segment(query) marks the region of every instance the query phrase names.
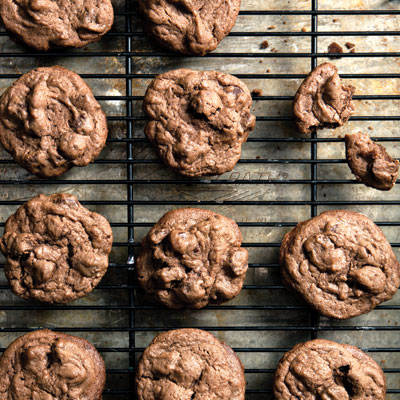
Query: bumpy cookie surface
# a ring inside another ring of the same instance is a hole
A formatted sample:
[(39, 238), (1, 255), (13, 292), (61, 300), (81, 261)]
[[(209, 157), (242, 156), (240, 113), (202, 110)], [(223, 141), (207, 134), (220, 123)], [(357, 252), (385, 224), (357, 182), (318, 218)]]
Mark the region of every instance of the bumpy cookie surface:
[(98, 41), (102, 36), (110, 30), (113, 23), (113, 8), (110, 0), (1, 0), (0, 5), (0, 16), (6, 28), (16, 36), (30, 46), (40, 51), (45, 51), (53, 47), (82, 47), (90, 43)]
[(298, 130), (302, 133), (308, 133), (320, 128), (329, 127), (333, 128), (344, 124), (354, 112), (354, 105), (352, 101), (352, 97), (355, 91), (354, 87), (350, 85), (347, 86), (342, 84), (336, 68), (333, 64), (327, 63), (323, 63), (317, 67), (308, 75), (299, 88), (295, 96), (293, 106), (293, 111), (295, 120)]
[(175, 51), (186, 54), (203, 55), (215, 49), (219, 43), (231, 30), (235, 23), (240, 7), (241, 0), (216, 0), (212, 1), (204, 0), (139, 0), (140, 7), (146, 18), (145, 29), (163, 45)]
[(104, 361), (94, 346), (82, 338), (46, 330), (38, 330), (23, 335), (10, 344), (4, 353), (0, 361), (0, 400), (25, 400), (29, 399), (52, 400), (101, 400), (105, 381), (105, 370)]
[(399, 162), (390, 157), (385, 148), (381, 145), (371, 140), (368, 135), (360, 133), (345, 136), (346, 148), (346, 156), (348, 164), (353, 173), (359, 181), (363, 182), (365, 185), (373, 187), (380, 190), (390, 190), (396, 182), (399, 168)]
[(350, 400), (363, 399), (384, 400), (386, 391), (386, 381), (382, 370), (376, 362), (356, 347), (327, 340), (317, 339), (297, 345), (283, 356), (278, 365), (275, 375), (274, 392), (276, 400), (317, 400), (321, 399), (338, 400)]
[(108, 256), (111, 251), (112, 243), (112, 230), (107, 220), (102, 216), (83, 207), (73, 195), (67, 194), (55, 194), (48, 196), (42, 194), (30, 200), (24, 204), (11, 216), (7, 220), (3, 236), (0, 241), (0, 248), (6, 259), (5, 272), (14, 293), (22, 298), (50, 303), (66, 303), (83, 296), (90, 292), (98, 284), (108, 268)]
[(184, 175), (193, 177), (197, 176), (222, 174), (233, 169), (240, 157), (242, 145), (255, 125), (255, 117), (249, 113), (252, 102), (251, 95), (245, 84), (233, 76), (214, 71), (199, 72), (186, 69), (179, 69), (162, 74), (152, 81), (146, 93), (144, 101), (144, 110), (150, 119), (145, 128), (145, 132), (149, 140), (154, 144), (159, 155), (167, 165)]
[(177, 399), (181, 400), (202, 399), (229, 400), (245, 400), (245, 380), (243, 367), (239, 359), (231, 348), (221, 342), (208, 332), (197, 329), (179, 329), (159, 334), (151, 343), (144, 352), (139, 361), (136, 378), (137, 400), (166, 399)]
[(343, 319), (353, 317), (368, 312), (384, 301), (391, 299), (396, 292), (399, 285), (399, 265), (389, 243), (381, 231), (373, 222), (363, 215), (354, 212), (342, 210), (325, 211), (314, 218), (301, 223), (284, 237), (280, 252), (280, 261), (282, 277), (285, 284), (296, 291), (313, 307), (321, 313), (329, 317)]
[(240, 247), (242, 242), (242, 235), (236, 223), (228, 218), (207, 210), (186, 208), (174, 210), (167, 213), (158, 221), (143, 240), (141, 253), (137, 260), (137, 270), (139, 282), (143, 288), (147, 292), (160, 302), (170, 308), (201, 308), (210, 303), (218, 303), (226, 301), (236, 296), (242, 288), (248, 266), (248, 253), (246, 249)]
[(106, 117), (88, 85), (75, 73), (59, 66), (38, 68), (25, 74), (10, 86), (0, 98), (0, 141), (3, 146), (13, 157), (15, 161), (30, 172), (41, 177), (54, 177), (62, 174), (74, 166), (86, 166), (96, 158), (106, 143), (108, 131)]

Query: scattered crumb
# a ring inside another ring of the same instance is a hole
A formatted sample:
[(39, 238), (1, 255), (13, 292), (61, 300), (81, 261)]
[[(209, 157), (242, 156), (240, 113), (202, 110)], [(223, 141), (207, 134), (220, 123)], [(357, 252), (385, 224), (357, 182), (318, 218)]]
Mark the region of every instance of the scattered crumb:
[(272, 48), (271, 51), (272, 52), (276, 53), (277, 52), (279, 51), (275, 48)]
[(300, 30), (303, 32), (307, 32), (307, 28), (305, 27), (304, 27)]
[(333, 24), (334, 23), (338, 22), (338, 19), (334, 18), (335, 19), (332, 19)]
[(259, 62), (260, 64), (263, 63), (263, 60), (260, 60)]
[(283, 21), (282, 24), (285, 25), (286, 25), (286, 21)]
[(350, 51), (350, 53), (355, 53), (355, 48), (352, 48)]
[(260, 156), (256, 156), (256, 159), (260, 159), (261, 157)]
[(375, 129), (371, 126), (369, 126), (368, 129), (372, 131), (373, 130)]
[(268, 27), (268, 30), (276, 29), (276, 26), (274, 25), (272, 25)]
[(270, 69), (267, 69), (266, 72), (269, 73), (270, 73)]
[(355, 47), (355, 44), (354, 44), (350, 42), (346, 42), (345, 44), (348, 49), (351, 49)]
[(261, 43), (260, 47), (261, 49), (265, 49), (269, 47), (269, 44), (267, 40), (265, 40)]
[[(343, 48), (338, 44), (339, 43), (333, 42), (328, 46), (328, 53), (343, 53)], [(329, 57), (332, 58), (341, 58), (339, 57)]]
[(278, 110), (277, 113), (279, 116), (281, 113), (281, 111)]
[(284, 39), (284, 43), (288, 43), (288, 39)]
[(251, 93), (252, 93), (253, 96), (262, 96), (263, 94), (263, 93), (262, 89), (256, 88), (254, 89), (253, 89)]
[(342, 136), (344, 135), (340, 134), (339, 133), (338, 138), (342, 139), (344, 137)]

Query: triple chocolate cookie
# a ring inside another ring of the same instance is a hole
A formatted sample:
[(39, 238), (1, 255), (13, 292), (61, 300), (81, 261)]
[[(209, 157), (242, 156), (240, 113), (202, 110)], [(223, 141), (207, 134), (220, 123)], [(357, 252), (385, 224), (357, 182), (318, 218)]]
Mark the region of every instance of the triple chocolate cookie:
[(199, 309), (210, 303), (220, 303), (231, 299), (239, 293), (243, 285), (248, 266), (248, 251), (241, 247), (242, 236), (238, 226), (233, 220), (208, 210), (186, 208), (170, 211), (159, 220), (149, 232), (142, 242), (142, 248), (136, 264), (139, 282), (143, 289), (164, 305), (170, 308), (181, 308), (185, 307)]
[(0, 5), (0, 17), (7, 29), (26, 44), (40, 51), (45, 51), (53, 47), (82, 47), (90, 43), (98, 41), (103, 35), (109, 31), (113, 23), (113, 8), (110, 0), (1, 0)]
[(343, 85), (337, 71), (336, 66), (330, 63), (323, 63), (317, 67), (308, 75), (299, 88), (295, 96), (293, 106), (294, 119), (300, 133), (308, 133), (325, 127), (334, 128), (343, 125), (350, 117), (353, 113), (355, 109), (352, 99), (355, 89), (352, 85)]
[(47, 196), (42, 194), (30, 200), (19, 208), (6, 222), (3, 236), (0, 240), (0, 249), (6, 258), (5, 273), (14, 293), (22, 298), (32, 300), (49, 303), (66, 303), (76, 299), (82, 297), (94, 289), (100, 281), (108, 268), (108, 257), (112, 247), (112, 231), (109, 223), (104, 217), (83, 207), (73, 195), (60, 193)]
[(104, 361), (94, 346), (85, 339), (48, 330), (38, 330), (23, 335), (10, 344), (0, 359), (0, 400), (25, 400), (29, 399), (36, 400), (101, 400), (106, 377)]
[(157, 152), (164, 162), (181, 174), (192, 177), (207, 175), (222, 174), (233, 169), (240, 157), (242, 144), (246, 141), (250, 132), (255, 126), (255, 118), (250, 112), (252, 101), (251, 95), (245, 84), (234, 76), (214, 71), (194, 71), (186, 69), (179, 69), (162, 74), (152, 81), (147, 90), (144, 100), (144, 110), (149, 118), (145, 128), (145, 133), (150, 141), (154, 144)]
[(146, 349), (140, 359), (137, 370), (136, 379), (137, 400), (170, 399), (188, 400), (195, 399), (245, 400), (245, 383), (244, 368), (237, 356), (231, 348), (217, 339), (210, 333), (197, 329), (179, 329), (162, 333), (156, 337)]
[(88, 85), (74, 72), (58, 66), (35, 69), (25, 74), (10, 86), (0, 98), (0, 141), (3, 146), (13, 157), (17, 163), (32, 173), (42, 177), (54, 177), (62, 174), (74, 166), (86, 166), (96, 158), (105, 145), (108, 133), (106, 117)]
[(381, 190), (389, 190), (395, 185), (398, 174), (399, 166), (399, 161), (392, 159), (382, 145), (376, 143), (370, 139), (368, 135), (360, 133), (345, 136), (346, 148), (346, 156), (349, 167), (358, 180), (368, 186)]
[(386, 381), (382, 370), (377, 363), (357, 347), (321, 339), (317, 339), (297, 345), (283, 356), (278, 365), (275, 375), (274, 392), (276, 400), (309, 400), (313, 399), (340, 400), (354, 400), (363, 399), (384, 400), (386, 392)]
[(284, 237), (280, 251), (280, 262), (283, 281), (288, 287), (295, 290), (315, 309), (326, 316), (341, 319), (353, 317), (368, 312), (384, 301), (391, 299), (399, 288), (399, 276), (400, 266), (389, 243), (381, 231), (373, 222), (363, 215), (354, 212), (342, 210), (325, 211), (318, 216), (299, 224)]
[(216, 0), (212, 1), (204, 0), (197, 1), (189, 0), (139, 0), (139, 5), (145, 17), (145, 30), (161, 44), (172, 50), (186, 54), (203, 55), (215, 49), (219, 43), (231, 30), (235, 23), (240, 7), (241, 0)]

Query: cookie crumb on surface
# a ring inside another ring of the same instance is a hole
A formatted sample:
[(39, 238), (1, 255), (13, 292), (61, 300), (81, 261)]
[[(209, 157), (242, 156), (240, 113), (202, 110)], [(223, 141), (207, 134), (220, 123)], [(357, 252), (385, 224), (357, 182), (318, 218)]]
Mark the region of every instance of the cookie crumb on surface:
[(267, 40), (265, 40), (261, 43), (260, 47), (261, 49), (265, 49), (269, 47), (269, 44)]
[(335, 23), (339, 21), (335, 18), (333, 19), (332, 20), (333, 23)]
[(252, 93), (253, 96), (262, 96), (263, 94), (263, 93), (262, 89), (256, 88), (254, 89), (253, 89), (251, 93)]
[[(328, 53), (343, 53), (343, 48), (338, 44), (339, 43), (333, 42), (328, 46)], [(329, 57), (332, 58), (341, 58), (339, 57)]]
[(374, 131), (374, 128), (370, 126), (367, 128), (372, 131), (373, 129)]
[(307, 28), (305, 27), (304, 27), (300, 30), (303, 32), (307, 32)]
[(271, 73), (269, 72), (272, 70), (268, 69), (266, 71), (267, 73)]
[(350, 42), (346, 42), (345, 44), (348, 49), (351, 49), (355, 47), (355, 44)]
[(276, 26), (274, 25), (270, 25), (268, 28), (268, 30), (276, 29)]

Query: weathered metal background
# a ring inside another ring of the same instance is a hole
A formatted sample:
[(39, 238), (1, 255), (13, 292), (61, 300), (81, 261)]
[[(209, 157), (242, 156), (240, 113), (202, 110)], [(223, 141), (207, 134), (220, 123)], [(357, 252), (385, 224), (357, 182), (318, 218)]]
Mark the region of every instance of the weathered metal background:
[[(0, 93), (17, 77), (35, 67), (59, 64), (82, 74), (98, 97), (109, 118), (110, 140), (96, 163), (85, 168), (75, 168), (57, 180), (41, 181), (14, 164), (6, 152), (0, 149), (0, 225), (22, 202), (39, 193), (69, 192), (74, 194), (89, 208), (105, 215), (113, 225), (115, 240), (109, 271), (99, 287), (86, 297), (67, 306), (42, 306), (23, 301), (11, 294), (2, 270), (0, 274), (0, 347), (5, 348), (11, 340), (28, 330), (44, 327), (56, 329), (85, 337), (99, 348), (106, 361), (108, 374), (105, 399), (133, 399), (133, 382), (135, 359), (159, 330), (186, 326), (209, 328), (222, 340), (236, 349), (246, 368), (248, 399), (270, 399), (274, 368), (283, 352), (299, 342), (315, 337), (327, 338), (363, 347), (385, 370), (389, 387), (388, 400), (400, 399), (399, 323), (400, 319), (400, 295), (367, 315), (345, 321), (333, 321), (313, 315), (307, 307), (282, 287), (277, 264), (279, 243), (284, 233), (298, 222), (329, 208), (346, 208), (361, 212), (378, 222), (398, 251), (400, 216), (399, 185), (387, 193), (369, 189), (355, 182), (344, 160), (344, 133), (362, 131), (384, 140), (390, 154), (400, 158), (400, 35), (400, 2), (384, 0), (296, 0), (242, 0), (242, 11), (233, 30), (213, 54), (200, 58), (176, 56), (159, 47), (142, 33), (142, 19), (137, 13), (135, 0), (115, 0), (116, 17), (113, 29), (101, 42), (82, 49), (39, 54), (11, 40), (3, 29), (0, 33)], [(215, 69), (240, 76), (251, 89), (262, 89), (263, 97), (255, 98), (253, 109), (258, 118), (257, 127), (243, 147), (242, 159), (233, 171), (220, 177), (191, 181), (178, 176), (159, 163), (143, 132), (145, 119), (140, 108), (145, 89), (154, 74), (181, 67), (200, 69)], [(144, 301), (135, 281), (132, 253), (151, 225), (168, 210), (187, 205), (207, 208), (235, 219), (240, 225), (250, 253), (250, 267), (245, 288), (236, 299), (222, 306), (196, 311), (177, 311), (167, 310)], [(299, 84), (313, 64), (326, 61), (327, 46), (332, 42), (340, 43), (346, 53), (342, 58), (329, 60), (337, 65), (345, 80), (357, 87), (355, 117), (342, 129), (320, 131), (316, 137), (298, 135), (291, 122), (291, 100)], [(350, 54), (345, 42), (355, 43), (355, 53)], [(269, 45), (265, 50), (259, 46), (265, 39)]]

